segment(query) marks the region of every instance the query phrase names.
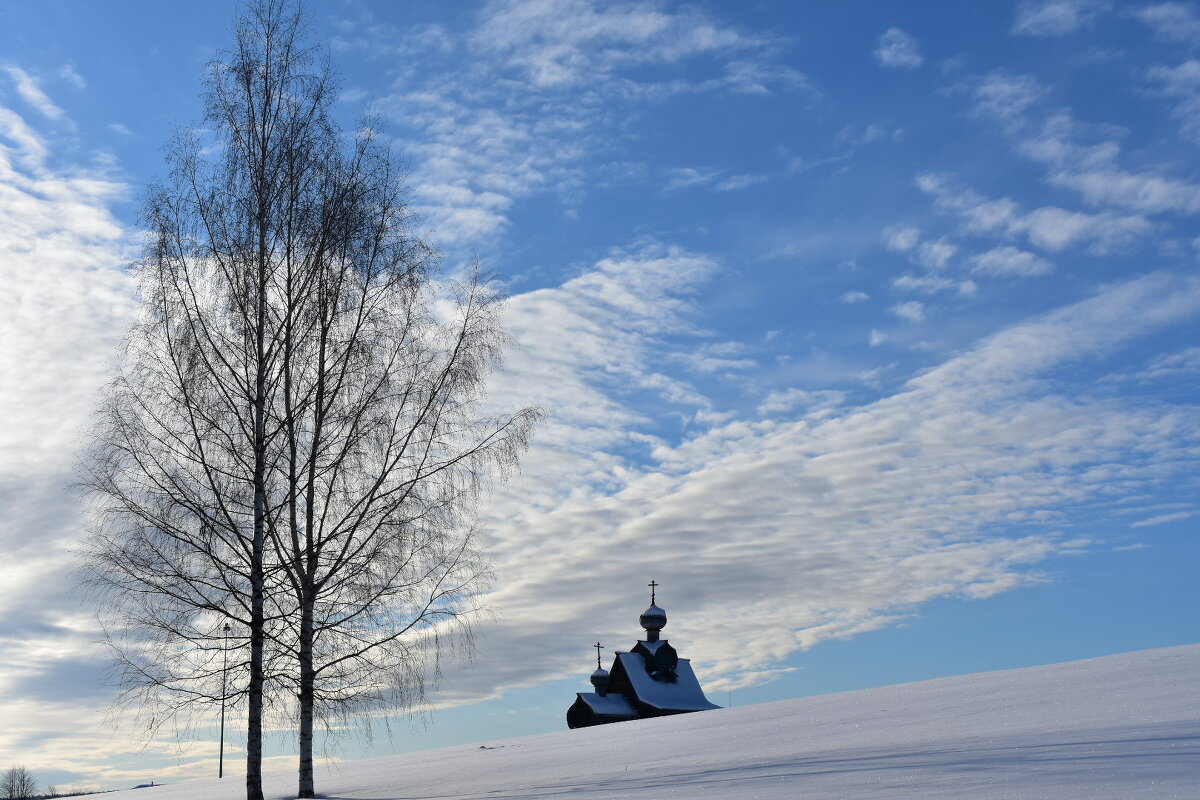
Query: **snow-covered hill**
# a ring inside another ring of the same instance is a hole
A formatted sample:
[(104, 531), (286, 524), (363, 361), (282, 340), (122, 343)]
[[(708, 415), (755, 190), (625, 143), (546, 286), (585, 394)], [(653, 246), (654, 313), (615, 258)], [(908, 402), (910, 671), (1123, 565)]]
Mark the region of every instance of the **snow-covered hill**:
[[(488, 798), (720, 798), (724, 800), (791, 798), (1121, 798), (1200, 798), (1200, 644), (1031, 668), (948, 678), (875, 689), (647, 720), (345, 763), (318, 773), (318, 789), (325, 797), (365, 800)], [(240, 779), (196, 782), (106, 796), (118, 800), (234, 800), (245, 794)], [(295, 775), (290, 772), (269, 775), (268, 797), (284, 797), (294, 791)]]

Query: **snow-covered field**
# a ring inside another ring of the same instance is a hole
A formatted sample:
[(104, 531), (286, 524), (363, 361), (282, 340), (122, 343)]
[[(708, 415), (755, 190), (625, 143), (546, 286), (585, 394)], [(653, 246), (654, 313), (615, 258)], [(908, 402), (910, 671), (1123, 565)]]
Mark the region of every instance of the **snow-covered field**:
[[(358, 800), (568, 798), (720, 798), (724, 800), (792, 798), (1121, 798), (1200, 798), (1200, 644), (1031, 668), (948, 678), (875, 689), (582, 729), (345, 763), (318, 773), (318, 791), (326, 797)], [(234, 800), (245, 794), (242, 780), (202, 781), (136, 791), (136, 800)], [(294, 772), (268, 775), (268, 797), (294, 797)], [(130, 800), (125, 792), (107, 798)]]

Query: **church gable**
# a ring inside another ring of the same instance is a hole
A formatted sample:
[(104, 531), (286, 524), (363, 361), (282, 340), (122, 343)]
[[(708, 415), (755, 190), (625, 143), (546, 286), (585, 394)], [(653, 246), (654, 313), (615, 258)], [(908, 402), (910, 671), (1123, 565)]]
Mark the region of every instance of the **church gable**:
[(677, 676), (676, 666), (679, 660), (676, 650), (665, 640), (649, 642), (640, 640), (630, 652), (640, 655), (644, 663), (646, 672), (655, 680), (671, 682), (675, 681)]

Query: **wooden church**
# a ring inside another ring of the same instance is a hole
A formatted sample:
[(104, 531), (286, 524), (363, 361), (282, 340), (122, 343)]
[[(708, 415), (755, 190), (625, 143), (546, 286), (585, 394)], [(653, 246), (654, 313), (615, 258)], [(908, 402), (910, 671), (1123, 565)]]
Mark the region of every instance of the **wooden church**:
[(597, 668), (589, 678), (596, 692), (580, 692), (567, 712), (567, 723), (571, 729), (595, 725), (651, 717), (716, 709), (720, 707), (707, 700), (687, 659), (679, 658), (675, 649), (659, 635), (667, 620), (665, 611), (656, 605), (655, 588), (658, 584), (653, 581), (649, 584), (652, 591), (650, 607), (640, 616), (640, 625), (646, 632), (646, 640), (639, 640), (629, 652), (616, 651), (611, 671), (601, 668), (600, 646), (597, 642)]

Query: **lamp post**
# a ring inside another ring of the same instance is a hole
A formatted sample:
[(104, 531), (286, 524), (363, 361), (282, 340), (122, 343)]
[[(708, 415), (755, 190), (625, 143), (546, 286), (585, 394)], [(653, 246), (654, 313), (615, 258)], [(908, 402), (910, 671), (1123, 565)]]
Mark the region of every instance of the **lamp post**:
[(223, 778), (223, 759), (227, 681), (228, 647), (228, 640), (230, 629), (230, 624), (226, 622), (223, 628), (224, 637), (223, 644), (222, 694), (221, 699), (220, 740), (219, 759), (218, 778)]

